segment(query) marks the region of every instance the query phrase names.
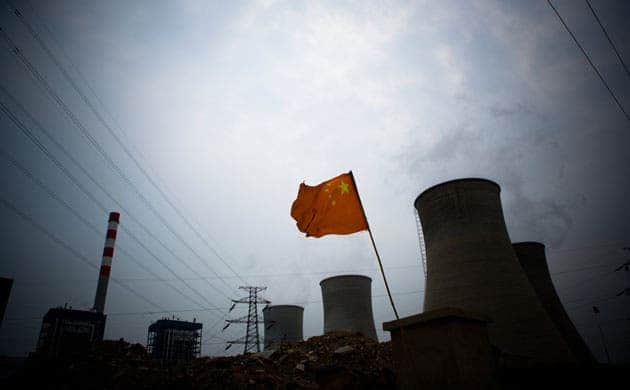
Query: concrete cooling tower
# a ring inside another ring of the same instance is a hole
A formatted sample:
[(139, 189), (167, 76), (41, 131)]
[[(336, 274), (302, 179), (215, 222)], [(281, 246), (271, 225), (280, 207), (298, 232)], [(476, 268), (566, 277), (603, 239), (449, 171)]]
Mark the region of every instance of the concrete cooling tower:
[(371, 289), (371, 278), (360, 275), (341, 275), (324, 279), (320, 283), (322, 291), (324, 318), (324, 333), (339, 331), (359, 332), (368, 337), (377, 340), (372, 308)]
[(548, 268), (545, 252), (545, 247), (542, 243), (534, 242), (513, 243), (513, 248), (520, 263), (531, 284), (536, 292), (541, 303), (549, 316), (563, 336), (571, 351), (575, 359), (581, 363), (594, 363), (595, 359), (567, 314), (555, 290)]
[(493, 182), (483, 179), (460, 179), (443, 183), (430, 188), (419, 195), (414, 203), (420, 217), (426, 247), (427, 275), (424, 306), (425, 311), (448, 307), (453, 307), (488, 315), (492, 321), (488, 329), (491, 342), (505, 353), (528, 357), (543, 363), (573, 363), (568, 346), (541, 305), (535, 292), (519, 263), (512, 247), (504, 220), (500, 198), (500, 186)]
[(296, 342), (303, 341), (303, 307), (294, 305), (274, 305), (272, 306), (267, 306), (263, 309), (264, 325), (264, 349), (268, 349), (284, 342)]

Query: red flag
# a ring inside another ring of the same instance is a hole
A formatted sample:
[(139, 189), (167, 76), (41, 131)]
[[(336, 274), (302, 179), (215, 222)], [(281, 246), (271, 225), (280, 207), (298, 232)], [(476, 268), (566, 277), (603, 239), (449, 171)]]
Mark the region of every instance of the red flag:
[(297, 228), (308, 236), (319, 237), (329, 234), (349, 234), (368, 229), (368, 225), (351, 172), (349, 172), (323, 182), (316, 186), (309, 186), (303, 183), (300, 184), (298, 195), (291, 208), (291, 215), (296, 221)]

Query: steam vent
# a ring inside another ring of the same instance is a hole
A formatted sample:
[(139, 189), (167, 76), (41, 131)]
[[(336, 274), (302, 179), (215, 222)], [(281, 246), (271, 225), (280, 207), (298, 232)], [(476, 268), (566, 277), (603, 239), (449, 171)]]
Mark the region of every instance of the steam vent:
[(373, 316), (371, 293), (371, 278), (361, 275), (341, 275), (324, 279), (320, 283), (322, 291), (324, 318), (324, 333), (338, 331), (359, 332), (368, 337), (377, 340)]
[(264, 349), (268, 349), (285, 342), (298, 342), (303, 341), (303, 315), (304, 311), (303, 307), (295, 305), (270, 305), (263, 308), (264, 326)]
[(544, 363), (573, 363), (568, 346), (545, 311), (516, 257), (508, 235), (501, 206), (499, 184), (483, 179), (460, 179), (443, 183), (430, 188), (419, 195), (415, 201), (415, 206), (419, 213), (426, 247), (427, 275), (424, 311), (448, 307), (453, 307), (486, 315), (493, 321), (488, 328), (491, 343), (507, 354), (525, 356)]
[(567, 314), (555, 290), (548, 268), (545, 252), (545, 247), (542, 243), (534, 242), (513, 243), (513, 248), (522, 267), (530, 282), (537, 294), (539, 299), (547, 313), (563, 336), (570, 348), (575, 359), (581, 363), (586, 364), (596, 362), (591, 352), (588, 348)]

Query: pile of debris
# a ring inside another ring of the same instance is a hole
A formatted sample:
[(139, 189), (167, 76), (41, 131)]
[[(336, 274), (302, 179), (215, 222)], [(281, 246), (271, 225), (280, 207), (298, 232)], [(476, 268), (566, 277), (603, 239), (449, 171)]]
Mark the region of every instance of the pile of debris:
[(196, 385), (200, 386), (214, 384), (225, 387), (232, 387), (258, 385), (285, 388), (393, 388), (395, 381), (391, 365), (391, 348), (389, 343), (380, 343), (359, 334), (339, 333), (332, 333), (321, 336), (313, 337), (304, 342), (281, 345), (275, 349), (256, 354), (241, 355), (234, 357), (196, 359), (192, 366), (193, 377)]
[(335, 333), (315, 337), (303, 342), (281, 345), (274, 349), (260, 353), (216, 358), (205, 357), (196, 359), (191, 363), (165, 367), (150, 358), (143, 346), (139, 344), (130, 344), (123, 341), (106, 341), (85, 356), (68, 360), (52, 360), (36, 355), (29, 357), (22, 368), (14, 373), (0, 388), (25, 388), (29, 387), (48, 388), (117, 389), (125, 388), (144, 389), (176, 388), (181, 389), (208, 389), (260, 387), (269, 388), (343, 389), (350, 388), (391, 388), (396, 386), (391, 364), (391, 348), (389, 343), (380, 343), (359, 334)]
[(114, 389), (131, 387), (140, 388), (167, 388), (169, 377), (168, 373), (148, 356), (146, 349), (141, 344), (131, 344), (122, 340), (118, 341), (106, 340), (83, 356), (69, 356), (62, 358), (53, 358), (35, 353), (31, 354), (26, 360), (21, 368), (14, 371), (12, 375), (0, 387), (7, 388), (69, 388), (98, 389), (109, 388)]
[(277, 364), (281, 372), (287, 375), (292, 374), (299, 384), (317, 385), (323, 388), (347, 388), (351, 387), (366, 388), (375, 387), (379, 388), (392, 386), (394, 382), (394, 377), (391, 365), (391, 343), (379, 343), (360, 334), (331, 333), (321, 336), (313, 337), (305, 342), (281, 346), (270, 355), (270, 359)]

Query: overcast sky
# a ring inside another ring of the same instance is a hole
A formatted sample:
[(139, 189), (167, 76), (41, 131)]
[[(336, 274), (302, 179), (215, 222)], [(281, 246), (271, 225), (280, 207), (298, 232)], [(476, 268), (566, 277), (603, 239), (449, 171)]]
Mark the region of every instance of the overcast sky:
[[(613, 270), (630, 257), (620, 249), (630, 245), (630, 125), (545, 1), (531, 1), (324, 2), (282, 1), (239, 2), (71, 1), (15, 3), (78, 86), (168, 199), (153, 186), (84, 102), (7, 5), (0, 10), (0, 26), (73, 114), (70, 119), (2, 40), (0, 84), (29, 112), (31, 118), (3, 91), (0, 100), (106, 210), (71, 182), (5, 113), (1, 113), (0, 275), (16, 279), (0, 335), (0, 354), (23, 355), (34, 349), (43, 314), (51, 307), (66, 304), (85, 309), (92, 307), (98, 272), (33, 226), (29, 218), (99, 267), (109, 209), (123, 214), (111, 276), (158, 305), (153, 305), (111, 282), (108, 290), (106, 337), (145, 343), (148, 324), (166, 314), (141, 314), (164, 309), (185, 320), (197, 319), (205, 324), (203, 354), (223, 354), (224, 340), (241, 337), (245, 329), (235, 325), (220, 333), (229, 298), (242, 296), (235, 288), (244, 283), (269, 287), (264, 295), (274, 303), (305, 305), (305, 337), (322, 334), (321, 278), (347, 272), (371, 275), (375, 322), (381, 341), (388, 338), (380, 323), (393, 319), (367, 233), (306, 239), (288, 214), (300, 182), (315, 184), (352, 169), (401, 315), (421, 313), (424, 284), (413, 199), (432, 184), (461, 177), (484, 177), (499, 183), (507, 225), (512, 241), (541, 241), (547, 245), (549, 265), (559, 294), (580, 332), (600, 360), (606, 359), (591, 307), (598, 304), (601, 324), (613, 361), (630, 361), (630, 296), (614, 296), (630, 284), (630, 274)], [(555, 4), (625, 107), (630, 111), (630, 77), (626, 74), (584, 1), (556, 0)], [(630, 64), (630, 2), (591, 0), (625, 62)], [(100, 156), (80, 130), (81, 126), (113, 161), (129, 184)], [(42, 185), (68, 205), (69, 209), (49, 194)], [(245, 315), (244, 306), (229, 315)], [(88, 80), (99, 101), (82, 80)], [(78, 215), (98, 229), (94, 232)]]

